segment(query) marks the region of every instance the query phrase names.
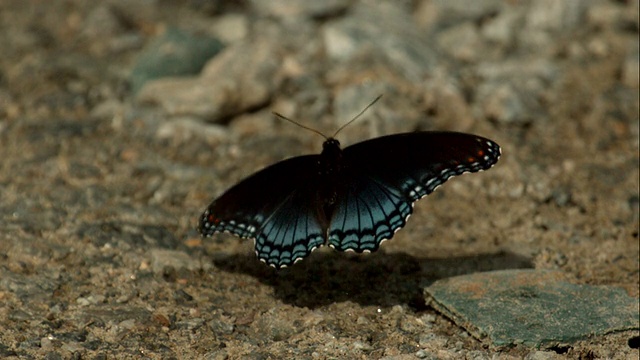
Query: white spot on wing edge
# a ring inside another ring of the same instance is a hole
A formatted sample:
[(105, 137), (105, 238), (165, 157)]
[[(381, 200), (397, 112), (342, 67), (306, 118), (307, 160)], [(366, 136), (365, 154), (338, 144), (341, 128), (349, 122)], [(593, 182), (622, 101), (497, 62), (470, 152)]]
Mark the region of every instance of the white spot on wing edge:
[(273, 268), (278, 269), (282, 269), (294, 264), (302, 260), (312, 253), (314, 251), (320, 247), (324, 245), (322, 244), (318, 245), (320, 246), (315, 246), (309, 250), (307, 254), (303, 256), (299, 256), (294, 259), (289, 263), (285, 263), (281, 265), (279, 265), (276, 263), (268, 262), (267, 259), (260, 257), (259, 251), (255, 249), (256, 240), (257, 239), (253, 238), (254, 242), (254, 252), (257, 258), (262, 262), (268, 265)]
[[(412, 213), (409, 213), (405, 218), (404, 220), (404, 224), (393, 229), (393, 235), (389, 238), (385, 238), (379, 241), (377, 249), (375, 250), (379, 249), (382, 244), (383, 243), (392, 239), (395, 234), (406, 226), (407, 223), (409, 218), (411, 217)], [(354, 248), (348, 248), (343, 251), (346, 252), (356, 252)], [(368, 254), (372, 252), (370, 249), (365, 249), (361, 252), (364, 254)], [(329, 248), (330, 247), (335, 250), (335, 246), (332, 245), (334, 244), (329, 244)], [(413, 208), (414, 204), (419, 200), (417, 200), (411, 203), (411, 207)], [(423, 197), (426, 196), (425, 194)]]

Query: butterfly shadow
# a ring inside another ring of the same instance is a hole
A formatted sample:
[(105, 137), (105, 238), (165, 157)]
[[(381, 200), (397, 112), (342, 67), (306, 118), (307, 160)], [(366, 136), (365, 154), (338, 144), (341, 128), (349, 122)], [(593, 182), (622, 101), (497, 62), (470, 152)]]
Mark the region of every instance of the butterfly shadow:
[(534, 268), (529, 258), (510, 252), (501, 252), (449, 258), (422, 258), (403, 253), (378, 253), (363, 255), (331, 251), (327, 252), (316, 251), (313, 255), (289, 268), (276, 270), (256, 260), (254, 254), (232, 255), (217, 258), (213, 263), (219, 270), (253, 276), (262, 283), (273, 287), (275, 296), (286, 304), (313, 309), (337, 302), (351, 301), (363, 305), (388, 307), (401, 304), (407, 304), (419, 310), (424, 308), (423, 288), (440, 279), (453, 276), (486, 271), (507, 269)]

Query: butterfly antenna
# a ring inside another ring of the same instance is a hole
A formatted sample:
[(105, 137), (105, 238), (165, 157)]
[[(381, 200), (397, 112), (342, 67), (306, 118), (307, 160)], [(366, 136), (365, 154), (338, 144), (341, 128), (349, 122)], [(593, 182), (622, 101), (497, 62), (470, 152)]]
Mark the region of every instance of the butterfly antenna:
[(348, 122), (340, 127), (334, 134), (331, 138), (335, 138), (339, 132), (356, 120), (362, 115), (372, 106), (382, 97), (382, 94), (378, 96), (368, 105), (358, 114), (352, 119)]
[(294, 124), (302, 128), (313, 132), (321, 136), (326, 140), (328, 140), (328, 137), (319, 131), (315, 129), (308, 127), (297, 122), (280, 114), (276, 112), (272, 112), (273, 114), (274, 115), (281, 119), (285, 120)]

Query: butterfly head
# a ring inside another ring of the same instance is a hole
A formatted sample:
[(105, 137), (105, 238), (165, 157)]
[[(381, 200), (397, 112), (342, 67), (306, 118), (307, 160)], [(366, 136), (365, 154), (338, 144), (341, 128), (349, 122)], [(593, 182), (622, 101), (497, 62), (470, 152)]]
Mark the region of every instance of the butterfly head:
[(334, 138), (328, 138), (323, 144), (323, 150), (321, 156), (325, 163), (332, 164), (336, 164), (342, 156), (342, 151), (339, 141)]
[(333, 138), (328, 138), (323, 144), (323, 152), (328, 151), (333, 151), (336, 149), (340, 149), (340, 143), (337, 139)]

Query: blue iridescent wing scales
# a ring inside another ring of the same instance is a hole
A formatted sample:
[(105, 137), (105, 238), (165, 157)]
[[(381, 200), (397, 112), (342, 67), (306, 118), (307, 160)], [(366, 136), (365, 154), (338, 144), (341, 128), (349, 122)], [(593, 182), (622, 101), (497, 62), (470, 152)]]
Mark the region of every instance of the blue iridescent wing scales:
[(262, 224), (255, 239), (255, 248), (258, 258), (268, 264), (278, 268), (289, 266), (308, 255), (312, 251), (324, 244), (324, 232), (317, 220), (316, 212), (307, 198), (308, 192), (298, 189), (275, 210)]
[(381, 242), (392, 237), (395, 231), (404, 226), (412, 211), (411, 203), (403, 193), (371, 178), (364, 176), (353, 179), (349, 185), (334, 214), (329, 230), (328, 240), (330, 246), (340, 251), (353, 250), (360, 252), (373, 252), (377, 250)]

